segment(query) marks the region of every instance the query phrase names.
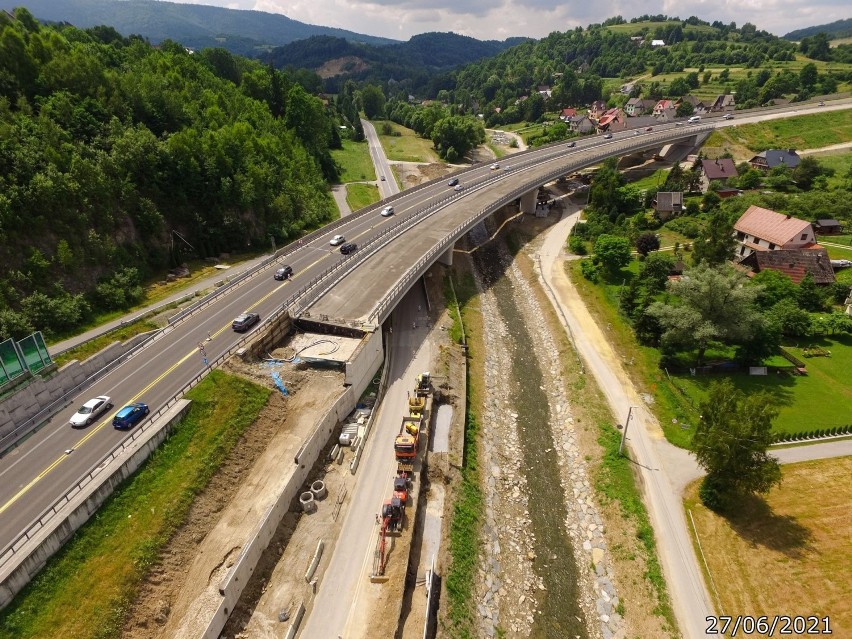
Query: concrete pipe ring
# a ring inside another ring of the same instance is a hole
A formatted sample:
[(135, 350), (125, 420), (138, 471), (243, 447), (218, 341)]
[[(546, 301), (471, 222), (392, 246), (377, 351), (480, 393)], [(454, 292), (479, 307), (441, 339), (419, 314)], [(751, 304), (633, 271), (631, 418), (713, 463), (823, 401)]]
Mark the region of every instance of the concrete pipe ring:
[(372, 380), (373, 385), (379, 385), (381, 380), (379, 377), (377, 377)]
[(310, 491), (313, 495), (315, 500), (321, 500), (325, 498), (328, 493), (327, 489), (323, 481), (317, 480), (311, 484), (311, 488)]
[(318, 509), (312, 492), (308, 491), (301, 494), (299, 500), (301, 504), (302, 508), (305, 513), (311, 513)]

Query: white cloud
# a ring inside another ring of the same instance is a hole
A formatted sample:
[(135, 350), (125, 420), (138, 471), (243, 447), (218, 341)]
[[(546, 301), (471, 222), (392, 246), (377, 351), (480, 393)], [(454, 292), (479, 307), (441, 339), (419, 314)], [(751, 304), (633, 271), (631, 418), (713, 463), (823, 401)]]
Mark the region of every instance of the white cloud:
[(666, 0), (662, 3), (643, 0), (628, 3), (623, 0), (600, 0), (596, 2), (573, 0), (558, 4), (551, 0), (237, 0), (171, 0), (176, 2), (213, 5), (283, 14), (292, 19), (311, 24), (341, 28), (355, 32), (401, 40), (429, 31), (451, 31), (484, 40), (520, 36), (540, 38), (554, 31), (565, 31), (619, 15), (629, 19), (638, 15), (664, 13), (685, 19), (692, 15), (708, 21), (736, 22), (738, 26), (750, 21), (759, 28), (780, 35), (796, 29), (822, 24), (849, 17), (848, 0), (820, 0), (816, 3), (793, 0)]

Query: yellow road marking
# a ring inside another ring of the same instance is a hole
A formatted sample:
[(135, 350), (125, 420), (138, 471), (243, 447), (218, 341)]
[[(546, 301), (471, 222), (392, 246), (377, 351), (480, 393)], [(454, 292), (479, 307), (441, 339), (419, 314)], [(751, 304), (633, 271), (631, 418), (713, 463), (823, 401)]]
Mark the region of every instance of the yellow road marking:
[[(20, 499), (24, 495), (39, 481), (45, 477), (63, 461), (69, 457), (66, 453), (55, 460), (5, 503), (0, 508), (0, 515)], [(149, 391), (188, 359), (202, 350), (200, 347), (196, 347), (156, 378), (126, 403), (135, 403), (142, 395)], [(118, 410), (108, 418), (89, 431), (75, 446), (73, 450), (77, 450), (108, 424), (111, 423)], [(277, 287), (248, 307), (247, 310), (252, 310), (292, 281), (288, 280)], [(314, 267), (320, 262), (332, 256), (334, 252), (330, 251), (310, 264), (307, 269)], [(216, 337), (228, 329), (231, 324), (227, 324), (211, 335)], [(373, 227), (355, 236), (356, 240)]]

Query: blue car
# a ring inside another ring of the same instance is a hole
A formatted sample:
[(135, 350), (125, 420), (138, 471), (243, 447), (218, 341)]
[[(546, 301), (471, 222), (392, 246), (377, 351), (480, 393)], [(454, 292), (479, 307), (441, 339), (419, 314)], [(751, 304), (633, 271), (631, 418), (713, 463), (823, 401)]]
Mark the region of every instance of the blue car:
[(117, 413), (113, 420), (113, 425), (115, 429), (129, 429), (139, 422), (150, 413), (149, 408), (145, 403), (134, 403), (126, 406)]

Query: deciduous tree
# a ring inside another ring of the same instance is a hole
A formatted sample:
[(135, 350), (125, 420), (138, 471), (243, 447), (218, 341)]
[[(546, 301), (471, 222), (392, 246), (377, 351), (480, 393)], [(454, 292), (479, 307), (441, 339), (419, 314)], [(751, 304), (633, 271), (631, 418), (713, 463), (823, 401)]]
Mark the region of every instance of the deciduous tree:
[(773, 397), (763, 391), (746, 396), (728, 380), (712, 383), (705, 401), (700, 403), (701, 416), (693, 438), (694, 454), (700, 466), (707, 471), (699, 492), (703, 503), (710, 509), (724, 511), (735, 506), (738, 498), (755, 493), (765, 494), (782, 479), (777, 459), (768, 454), (767, 450), (772, 441), (771, 425), (778, 412)]

